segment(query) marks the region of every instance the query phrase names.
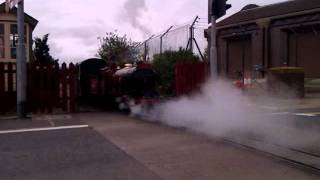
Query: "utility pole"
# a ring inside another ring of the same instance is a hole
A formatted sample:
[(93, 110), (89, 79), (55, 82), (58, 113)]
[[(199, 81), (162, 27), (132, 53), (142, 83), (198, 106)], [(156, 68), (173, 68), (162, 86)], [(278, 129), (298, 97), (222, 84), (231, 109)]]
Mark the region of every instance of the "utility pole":
[(163, 38), (173, 27), (172, 25), (169, 29), (168, 27), (168, 30), (160, 36), (160, 54), (162, 54), (163, 50)]
[(24, 0), (20, 0), (18, 3), (17, 21), (18, 31), (17, 57), (16, 63), (17, 67), (16, 69), (17, 79), (17, 113), (20, 119), (21, 118), (26, 118), (27, 114), (26, 105), (27, 83), (27, 68), (25, 51), (24, 32)]
[(210, 53), (210, 70), (212, 78), (217, 78), (218, 76), (218, 60), (217, 53), (216, 36), (216, 19), (214, 15), (212, 15), (211, 18), (211, 31), (210, 38), (211, 42)]
[(208, 1), (209, 5), (209, 18), (211, 22), (210, 41), (211, 46), (210, 49), (210, 67), (211, 75), (213, 78), (217, 78), (218, 76), (218, 63), (217, 46), (217, 42), (216, 37), (217, 33), (216, 28), (216, 20), (225, 15), (227, 10), (232, 7), (230, 6), (232, 5), (225, 3), (228, 1), (226, 0), (210, 0)]

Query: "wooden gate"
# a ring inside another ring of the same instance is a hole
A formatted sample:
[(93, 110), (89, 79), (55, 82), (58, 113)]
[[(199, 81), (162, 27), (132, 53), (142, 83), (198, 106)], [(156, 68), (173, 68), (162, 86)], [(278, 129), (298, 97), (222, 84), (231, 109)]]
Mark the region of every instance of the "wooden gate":
[(207, 63), (180, 63), (182, 64), (177, 64), (175, 68), (175, 76), (176, 94), (177, 96), (189, 94), (195, 91), (200, 89), (201, 85), (204, 83), (208, 76), (209, 71), (209, 67)]
[(15, 111), (16, 107), (16, 65), (13, 63), (1, 63), (0, 61), (0, 113), (5, 113), (11, 111)]
[[(50, 65), (43, 65), (37, 64), (29, 65), (28, 70), (28, 92), (27, 97), (28, 111), (35, 113), (50, 113), (58, 111), (65, 112), (77, 112), (78, 86), (78, 67), (71, 63), (68, 67), (64, 62), (60, 67), (58, 63)], [(0, 63), (0, 113), (15, 112), (16, 106), (16, 76), (15, 63)]]

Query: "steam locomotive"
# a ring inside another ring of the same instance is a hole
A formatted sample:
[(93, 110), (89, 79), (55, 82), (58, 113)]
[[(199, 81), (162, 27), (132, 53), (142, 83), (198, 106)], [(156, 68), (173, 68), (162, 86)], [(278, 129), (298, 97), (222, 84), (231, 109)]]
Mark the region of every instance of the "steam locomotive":
[(156, 85), (159, 79), (159, 77), (156, 72), (152, 69), (151, 65), (140, 62), (135, 66), (131, 64), (126, 64), (125, 67), (117, 70), (115, 70), (115, 67), (105, 69), (103, 77), (104, 77), (103, 84), (103, 92), (107, 95), (114, 98), (115, 103), (120, 111), (130, 112), (134, 107), (139, 106), (145, 108), (149, 108), (153, 106), (158, 100), (159, 95), (156, 89)]

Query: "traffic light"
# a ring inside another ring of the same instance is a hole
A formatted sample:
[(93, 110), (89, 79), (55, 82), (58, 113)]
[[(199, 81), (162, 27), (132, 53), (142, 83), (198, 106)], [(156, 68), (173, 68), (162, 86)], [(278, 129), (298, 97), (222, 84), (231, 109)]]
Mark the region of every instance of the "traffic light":
[(225, 15), (227, 10), (233, 6), (231, 4), (227, 4), (227, 0), (210, 0), (212, 1), (211, 8), (212, 6), (211, 10), (211, 14), (215, 16), (216, 18), (217, 19)]

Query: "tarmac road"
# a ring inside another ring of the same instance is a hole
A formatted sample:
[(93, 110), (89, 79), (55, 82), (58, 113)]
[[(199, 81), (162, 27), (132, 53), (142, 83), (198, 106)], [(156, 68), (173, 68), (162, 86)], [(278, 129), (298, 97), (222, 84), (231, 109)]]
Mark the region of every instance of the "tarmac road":
[(160, 180), (160, 178), (140, 163), (113, 144), (105, 138), (90, 128), (79, 128), (75, 129), (55, 130), (47, 131), (16, 133), (0, 134), (0, 179), (3, 180), (107, 180)]
[[(0, 130), (0, 180), (33, 180), (52, 179), (80, 180), (84, 179), (149, 180), (163, 179), (168, 180), (232, 180), (237, 179), (260, 180), (308, 180), (319, 179), (320, 175), (318, 171), (262, 152), (246, 148), (235, 143), (230, 143), (220, 139), (210, 138), (181, 130), (146, 122), (120, 114), (104, 113), (89, 113), (76, 115), (76, 121), (54, 121), (46, 123), (35, 120), (35, 124), (25, 122), (19, 125), (26, 128), (38, 127), (59, 128), (55, 126), (63, 125), (88, 124), (95, 129), (85, 127), (72, 129), (46, 130), (42, 131), (2, 133), (5, 127), (15, 131), (16, 123), (5, 122)], [(314, 116), (300, 116), (294, 115), (298, 123), (304, 121), (305, 129), (314, 125)], [(292, 116), (296, 112), (292, 114), (276, 114), (275, 117)], [(319, 150), (317, 146), (313, 146), (314, 150)], [(292, 158), (296, 158), (295, 153)]]

